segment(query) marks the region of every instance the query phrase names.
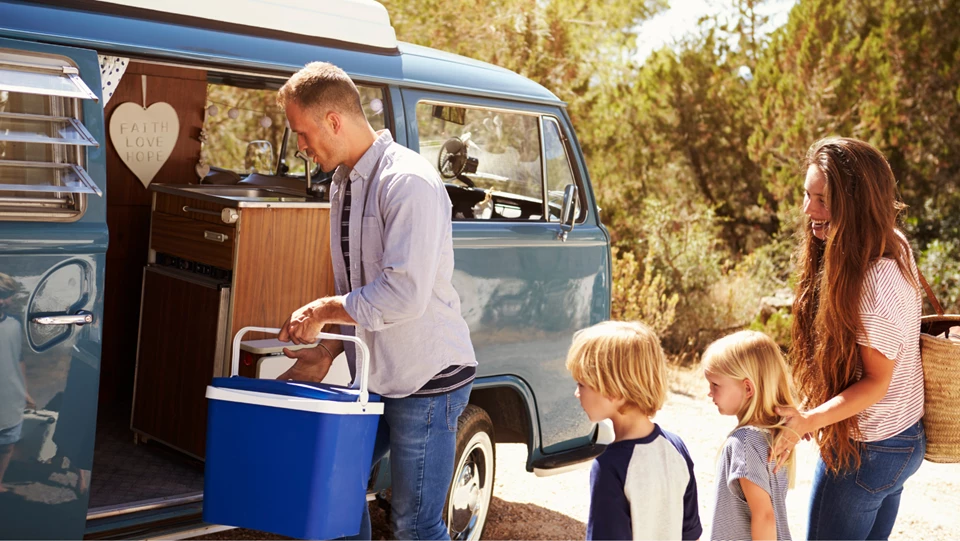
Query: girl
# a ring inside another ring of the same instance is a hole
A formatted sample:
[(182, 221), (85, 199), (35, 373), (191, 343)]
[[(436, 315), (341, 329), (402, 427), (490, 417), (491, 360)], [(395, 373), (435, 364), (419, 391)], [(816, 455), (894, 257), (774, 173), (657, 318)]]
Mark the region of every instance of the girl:
[(710, 390), (709, 394), (721, 415), (735, 415), (738, 421), (737, 427), (728, 437), (720, 453), (717, 469), (717, 491), (709, 539), (790, 539), (785, 500), (787, 489), (792, 485), (794, 466), (792, 455), (786, 462), (786, 469), (778, 469), (775, 461), (771, 459), (771, 450), (775, 441), (791, 429), (785, 427), (775, 408), (794, 406), (785, 360), (777, 344), (765, 334), (753, 331), (741, 331), (718, 340), (709, 346), (702, 357), (702, 365)]

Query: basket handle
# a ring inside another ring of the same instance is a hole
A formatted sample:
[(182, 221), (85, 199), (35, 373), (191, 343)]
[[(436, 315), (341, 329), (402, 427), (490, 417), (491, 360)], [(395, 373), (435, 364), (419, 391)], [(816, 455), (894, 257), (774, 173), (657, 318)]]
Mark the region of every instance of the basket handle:
[[(359, 363), (357, 376), (350, 385), (349, 389), (360, 389), (358, 400), (362, 406), (366, 406), (369, 399), (368, 385), (369, 377), (369, 349), (363, 341), (353, 336), (321, 332), (316, 336), (316, 340), (325, 339), (344, 340), (356, 343), (359, 354), (358, 359)], [(248, 332), (263, 332), (273, 334), (279, 334), (282, 329), (265, 327), (249, 326), (240, 329), (234, 337), (231, 362), (231, 377), (238, 375), (240, 346), (241, 338)]]
[(920, 270), (919, 266), (917, 266), (917, 271), (921, 285), (922, 285), (930, 302), (938, 316), (944, 316), (944, 311), (931, 288)]

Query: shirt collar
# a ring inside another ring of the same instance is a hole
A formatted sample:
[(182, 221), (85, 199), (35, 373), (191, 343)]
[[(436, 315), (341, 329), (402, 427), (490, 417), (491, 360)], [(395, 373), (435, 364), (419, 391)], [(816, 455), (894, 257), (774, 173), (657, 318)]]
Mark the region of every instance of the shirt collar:
[(348, 177), (352, 181), (361, 179), (369, 181), (375, 172), (375, 168), (389, 145), (394, 141), (389, 130), (384, 129), (377, 132), (378, 137), (362, 156), (352, 169), (342, 164), (336, 168), (333, 178), (334, 182), (340, 183)]

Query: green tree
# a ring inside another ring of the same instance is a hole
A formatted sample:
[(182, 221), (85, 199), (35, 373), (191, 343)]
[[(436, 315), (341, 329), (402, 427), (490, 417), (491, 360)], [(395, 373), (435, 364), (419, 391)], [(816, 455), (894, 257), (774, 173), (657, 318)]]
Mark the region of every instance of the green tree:
[[(804, 0), (793, 9), (786, 25), (778, 31), (758, 64), (756, 77), (761, 116), (750, 143), (751, 156), (762, 166), (770, 183), (770, 191), (788, 207), (800, 205), (803, 172), (797, 169), (808, 146), (827, 135), (850, 135), (873, 143), (887, 156), (900, 183), (901, 192), (909, 208), (906, 223), (919, 248), (925, 251), (934, 239), (940, 239), (937, 261), (960, 259), (960, 220), (960, 192), (957, 181), (960, 170), (960, 36), (960, 2), (953, 0), (903, 3), (891, 0)], [(944, 270), (943, 266), (929, 267), (938, 283), (948, 283), (960, 270), (956, 264)], [(960, 299), (954, 291), (948, 304), (960, 306)]]

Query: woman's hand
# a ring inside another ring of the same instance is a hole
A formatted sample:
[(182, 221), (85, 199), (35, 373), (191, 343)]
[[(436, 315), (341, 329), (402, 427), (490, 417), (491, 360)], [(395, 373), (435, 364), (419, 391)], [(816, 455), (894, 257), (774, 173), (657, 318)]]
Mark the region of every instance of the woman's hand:
[(812, 434), (817, 428), (811, 419), (808, 413), (799, 411), (795, 408), (779, 407), (775, 409), (776, 413), (785, 419), (785, 428), (775, 442), (771, 452), (770, 458), (776, 461), (775, 472), (785, 464), (800, 439), (810, 440)]

